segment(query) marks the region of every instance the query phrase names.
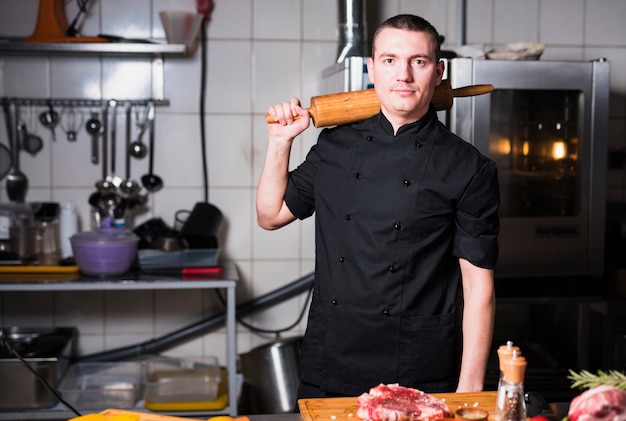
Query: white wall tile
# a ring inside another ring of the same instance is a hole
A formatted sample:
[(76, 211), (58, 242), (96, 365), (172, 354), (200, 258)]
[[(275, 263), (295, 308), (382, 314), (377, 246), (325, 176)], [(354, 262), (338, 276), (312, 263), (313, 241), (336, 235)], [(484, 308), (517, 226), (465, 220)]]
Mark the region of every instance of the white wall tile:
[(584, 28), (584, 0), (542, 0), (540, 3), (539, 26), (540, 34), (539, 41), (546, 44), (575, 45), (581, 45), (583, 40)]
[(218, 187), (250, 187), (253, 182), (251, 174), (252, 168), (251, 143), (252, 145), (250, 122), (250, 117), (243, 115), (219, 115), (206, 117), (207, 135), (207, 155), (211, 185)]
[(210, 191), (210, 202), (216, 205), (222, 212), (224, 216), (219, 237), (222, 256), (227, 260), (251, 259), (252, 257), (251, 239), (252, 225), (255, 218), (251, 200), (251, 190), (247, 189), (216, 189)]
[[(64, 98), (101, 99), (102, 86), (101, 75), (101, 62), (99, 58), (91, 57), (52, 57), (50, 61), (50, 71), (51, 77), (50, 81), (51, 95), (54, 98)], [(77, 61), (81, 64), (77, 66)]]
[(31, 35), (36, 28), (39, 6), (39, 0), (22, 0), (18, 3), (13, 0), (0, 0), (0, 9), (3, 13), (0, 13), (0, 37), (22, 38)]
[(166, 57), (164, 65), (164, 92), (165, 96), (170, 102), (169, 106), (160, 109), (164, 114), (175, 113), (187, 113), (198, 112), (199, 108), (200, 82), (201, 75), (200, 70), (200, 54), (196, 54), (192, 57), (188, 58)]
[[(154, 331), (154, 307), (153, 296), (151, 292), (141, 291), (106, 291), (104, 301), (105, 323), (105, 331), (107, 336), (133, 334), (139, 337), (150, 337)], [(132, 343), (131, 339), (128, 343)], [(107, 342), (107, 346), (111, 345)]]
[(302, 5), (303, 11), (303, 38), (306, 40), (317, 40), (334, 41), (338, 40), (339, 35), (338, 6), (337, 0), (319, 0), (315, 1), (304, 1)]
[(124, 347), (128, 346), (132, 346), (146, 342), (153, 339), (153, 335), (133, 332), (124, 334), (125, 333), (114, 333), (112, 334), (107, 332), (104, 343), (104, 350), (110, 350)]
[(152, 63), (150, 59), (141, 59), (108, 58), (103, 59), (102, 72), (102, 99), (144, 99), (152, 97)]
[(254, 63), (253, 72), (254, 83), (252, 104), (254, 112), (265, 114), (269, 106), (280, 102), (287, 101), (294, 96), (300, 96), (301, 58), (301, 51), (299, 43), (285, 42), (274, 42), (258, 41), (253, 44)]
[(450, 18), (454, 16), (455, 10), (450, 7), (450, 1), (434, 0), (421, 1), (417, 2), (412, 0), (400, 0), (400, 13), (409, 13), (419, 15), (428, 21), (436, 28), (440, 35), (443, 35), (448, 43), (454, 43), (455, 35), (455, 28), (450, 25)]
[(105, 335), (101, 334), (94, 334), (84, 333), (80, 331), (76, 339), (77, 349), (76, 348), (77, 355), (83, 356), (92, 354), (100, 352), (106, 349), (105, 342)]
[(2, 297), (2, 307), (4, 315), (4, 326), (33, 327), (44, 327), (55, 326), (54, 311), (54, 298), (53, 294), (45, 292), (5, 292)]
[(301, 30), (302, 26), (301, 11), (301, 2), (290, 0), (253, 0), (253, 37), (263, 39), (282, 39), (297, 40), (301, 39)]
[(183, 343), (179, 344), (160, 353), (162, 355), (175, 358), (187, 358), (197, 356), (208, 355), (212, 355), (205, 352), (204, 348), (203, 337), (192, 339)]
[(151, 0), (134, 0), (131, 8), (126, 0), (108, 0), (101, 3), (101, 12), (102, 32), (103, 34), (129, 38), (150, 38), (151, 34), (151, 12), (150, 8), (151, 4)]
[(522, 2), (514, 0), (499, 0), (494, 2), (494, 42), (499, 43), (504, 43), (524, 41), (538, 41), (538, 32), (539, 28), (538, 15), (538, 4), (539, 0), (529, 0)]
[(296, 259), (300, 257), (299, 239), (298, 237), (299, 233), (298, 221), (296, 221), (278, 230), (267, 231), (255, 224), (253, 235), (253, 254), (256, 259), (281, 259), (285, 258), (292, 259)]
[(96, 334), (101, 335), (104, 333), (104, 325), (103, 318), (104, 312), (103, 301), (103, 293), (98, 291), (70, 292), (55, 292), (55, 318), (58, 326), (75, 326), (79, 331), (79, 335), (92, 335)]
[(626, 15), (626, 2), (619, 0), (604, 0), (602, 1), (587, 1), (585, 13), (585, 44), (592, 46), (604, 45), (607, 46), (624, 46), (624, 18)]
[(168, 290), (166, 291), (155, 291), (154, 295), (155, 303), (155, 333), (160, 336), (191, 324), (203, 318), (202, 305), (202, 297), (203, 291), (199, 290)]
[(250, 108), (252, 91), (251, 87), (252, 79), (252, 47), (250, 41), (236, 41), (227, 40), (223, 41), (209, 41), (208, 60), (208, 79), (206, 111), (210, 113), (250, 113)]
[(208, 30), (208, 35), (209, 39), (250, 39), (252, 35), (252, 0), (232, 0), (228, 1), (213, 2), (214, 6), (210, 19)]
[(473, 44), (488, 44), (493, 42), (494, 22), (494, 8), (493, 6), (494, 0), (467, 0), (466, 9), (466, 43), (470, 45)]
[(8, 56), (3, 58), (3, 63), (2, 76), (3, 84), (2, 95), (9, 97), (30, 97), (37, 98), (50, 96), (50, 73), (48, 60), (44, 57), (16, 56)]

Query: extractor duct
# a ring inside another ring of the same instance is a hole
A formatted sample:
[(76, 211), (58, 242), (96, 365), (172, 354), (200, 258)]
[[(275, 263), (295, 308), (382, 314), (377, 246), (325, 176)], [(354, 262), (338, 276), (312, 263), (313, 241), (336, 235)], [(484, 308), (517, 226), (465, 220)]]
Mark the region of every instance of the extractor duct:
[(364, 4), (365, 0), (338, 0), (339, 6), (339, 42), (337, 63), (341, 63), (348, 57), (356, 56), (363, 57), (368, 55), (366, 35), (367, 31), (366, 26), (366, 12)]

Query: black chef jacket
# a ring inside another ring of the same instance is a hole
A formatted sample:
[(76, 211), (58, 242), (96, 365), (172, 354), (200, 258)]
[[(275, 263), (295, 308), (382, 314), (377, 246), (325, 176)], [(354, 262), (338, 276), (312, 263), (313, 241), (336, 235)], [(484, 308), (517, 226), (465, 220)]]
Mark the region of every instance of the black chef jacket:
[(381, 113), (362, 122), (323, 130), (302, 164), (290, 174), (285, 200), (293, 214), (300, 219), (316, 214), (316, 276), (312, 302), (301, 352), (300, 378), (329, 392), (357, 395), (380, 383), (396, 383), (430, 392), (453, 390), (458, 379), (458, 360), (456, 352), (456, 301), (460, 275), (459, 256), (482, 268), (494, 268), (497, 258), (499, 192), (496, 166), (472, 146), (453, 134), (439, 120), (432, 106), (428, 113), (417, 122), (401, 127), (394, 137), (392, 125)]

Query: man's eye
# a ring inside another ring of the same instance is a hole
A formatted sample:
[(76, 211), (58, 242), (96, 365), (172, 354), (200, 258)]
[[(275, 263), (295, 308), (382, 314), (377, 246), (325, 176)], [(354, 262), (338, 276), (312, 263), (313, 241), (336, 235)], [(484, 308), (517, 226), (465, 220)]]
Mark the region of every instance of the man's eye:
[(384, 59), (384, 63), (387, 64), (391, 64), (393, 63), (393, 59), (389, 58), (385, 58), (387, 59)]
[(416, 66), (420, 66), (424, 64), (424, 60), (420, 59), (417, 59), (413, 60), (413, 65)]

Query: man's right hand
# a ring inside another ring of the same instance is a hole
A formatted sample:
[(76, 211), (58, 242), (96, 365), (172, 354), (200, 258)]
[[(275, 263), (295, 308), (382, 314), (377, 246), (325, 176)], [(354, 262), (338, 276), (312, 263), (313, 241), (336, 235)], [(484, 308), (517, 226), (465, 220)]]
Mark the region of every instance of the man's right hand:
[(268, 123), (268, 130), (270, 138), (274, 138), (293, 139), (309, 127), (310, 123), (310, 119), (309, 112), (305, 109), (301, 107), (299, 99), (295, 97), (289, 101), (277, 104), (268, 108), (268, 114), (276, 122)]

